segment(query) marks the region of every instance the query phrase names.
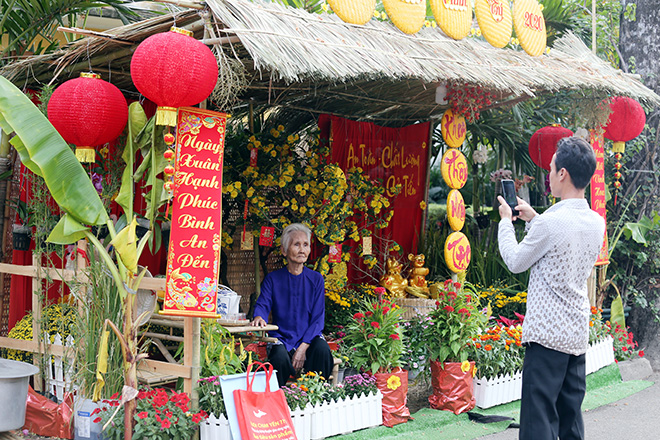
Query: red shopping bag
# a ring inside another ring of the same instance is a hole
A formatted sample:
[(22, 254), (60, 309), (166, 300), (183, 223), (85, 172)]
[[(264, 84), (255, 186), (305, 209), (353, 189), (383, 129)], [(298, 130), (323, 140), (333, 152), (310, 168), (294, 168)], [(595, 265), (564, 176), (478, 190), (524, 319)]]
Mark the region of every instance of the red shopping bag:
[[(241, 436), (243, 440), (297, 440), (294, 430), (289, 410), (284, 393), (281, 389), (270, 391), (270, 379), (273, 374), (272, 364), (256, 362), (249, 365), (247, 373), (247, 390), (234, 390), (234, 399)], [(252, 390), (255, 374), (258, 369), (264, 369), (266, 373), (266, 388), (264, 392), (256, 392)], [(255, 364), (257, 367), (252, 375), (252, 368)]]

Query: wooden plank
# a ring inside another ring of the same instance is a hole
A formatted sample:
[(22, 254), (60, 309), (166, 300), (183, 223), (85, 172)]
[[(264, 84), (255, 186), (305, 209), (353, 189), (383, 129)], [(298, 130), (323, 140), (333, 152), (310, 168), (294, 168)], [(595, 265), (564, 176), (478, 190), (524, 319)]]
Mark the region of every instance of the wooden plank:
[[(44, 351), (39, 343), (31, 340), (22, 340), (6, 337), (0, 337), (0, 347), (10, 349), (27, 351), (27, 352), (44, 354)], [(49, 354), (56, 356), (62, 356), (73, 357), (73, 353), (71, 347), (66, 347), (53, 345), (49, 345), (47, 350)]]
[(258, 332), (265, 332), (269, 331), (278, 330), (279, 326), (269, 324), (264, 327), (250, 326), (242, 326), (226, 327), (226, 330), (230, 333)]
[[(184, 320), (184, 365), (188, 366), (193, 365), (193, 335), (194, 325), (192, 317), (185, 317)], [(191, 375), (187, 378), (184, 379), (184, 391), (190, 396), (192, 396), (192, 370)]]
[(190, 379), (192, 376), (192, 367), (189, 365), (174, 364), (166, 362), (147, 359), (143, 359), (138, 366), (138, 370), (142, 370), (154, 372), (166, 375), (172, 375), (186, 379)]
[(57, 281), (69, 281), (78, 280), (84, 282), (87, 278), (81, 274), (76, 275), (75, 271), (65, 269), (49, 268), (40, 268), (34, 262), (32, 266), (26, 266), (4, 263), (0, 263), (0, 273), (5, 273), (15, 275), (25, 276), (34, 278), (38, 277), (43, 278), (48, 278)]

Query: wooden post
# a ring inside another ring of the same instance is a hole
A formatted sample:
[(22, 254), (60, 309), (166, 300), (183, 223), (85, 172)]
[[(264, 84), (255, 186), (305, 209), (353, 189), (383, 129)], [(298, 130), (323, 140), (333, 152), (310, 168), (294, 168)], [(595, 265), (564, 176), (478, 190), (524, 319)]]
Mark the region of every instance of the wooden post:
[[(40, 277), (36, 276), (32, 278), (32, 329), (33, 341), (38, 344), (39, 353), (33, 353), (33, 364), (39, 367), (39, 372), (34, 377), (34, 387), (35, 391), (43, 391), (43, 387), (42, 384), (43, 378), (41, 370), (41, 353), (45, 352), (45, 348), (40, 342), (41, 332), (41, 328), (40, 324), (42, 315), (42, 298), (40, 294), (41, 286), (42, 281)], [(32, 256), (32, 267), (39, 267), (37, 256), (33, 251)]]
[[(194, 331), (193, 328), (194, 326), (192, 317), (184, 317), (184, 365), (189, 366), (193, 364), (193, 354), (194, 348), (193, 335)], [(193, 381), (191, 376), (191, 378), (184, 378), (184, 392), (191, 396), (192, 396)]]

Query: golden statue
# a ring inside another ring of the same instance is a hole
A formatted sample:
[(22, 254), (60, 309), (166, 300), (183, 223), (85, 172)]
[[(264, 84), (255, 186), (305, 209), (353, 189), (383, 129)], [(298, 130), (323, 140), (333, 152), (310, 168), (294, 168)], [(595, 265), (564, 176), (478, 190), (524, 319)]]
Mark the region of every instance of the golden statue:
[(402, 264), (392, 257), (388, 257), (386, 261), (386, 273), (381, 278), (379, 282), (380, 286), (384, 287), (392, 293), (393, 297), (401, 298), (405, 297), (405, 289), (409, 282), (401, 274)]
[(428, 289), (427, 282), (425, 276), (429, 274), (429, 269), (424, 266), (425, 262), (425, 258), (424, 254), (420, 254), (416, 255), (410, 253), (408, 257), (411, 263), (411, 267), (409, 275), (408, 282), (409, 286), (414, 287), (421, 289), (426, 293), (428, 293)]

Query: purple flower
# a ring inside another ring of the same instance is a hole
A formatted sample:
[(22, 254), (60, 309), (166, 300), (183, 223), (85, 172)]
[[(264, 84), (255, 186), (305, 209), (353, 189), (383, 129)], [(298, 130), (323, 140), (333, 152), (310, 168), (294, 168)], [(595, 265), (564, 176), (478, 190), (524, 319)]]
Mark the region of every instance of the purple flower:
[(101, 194), (103, 189), (103, 185), (102, 184), (103, 178), (100, 174), (96, 173), (92, 173), (91, 179), (94, 186), (98, 193)]

